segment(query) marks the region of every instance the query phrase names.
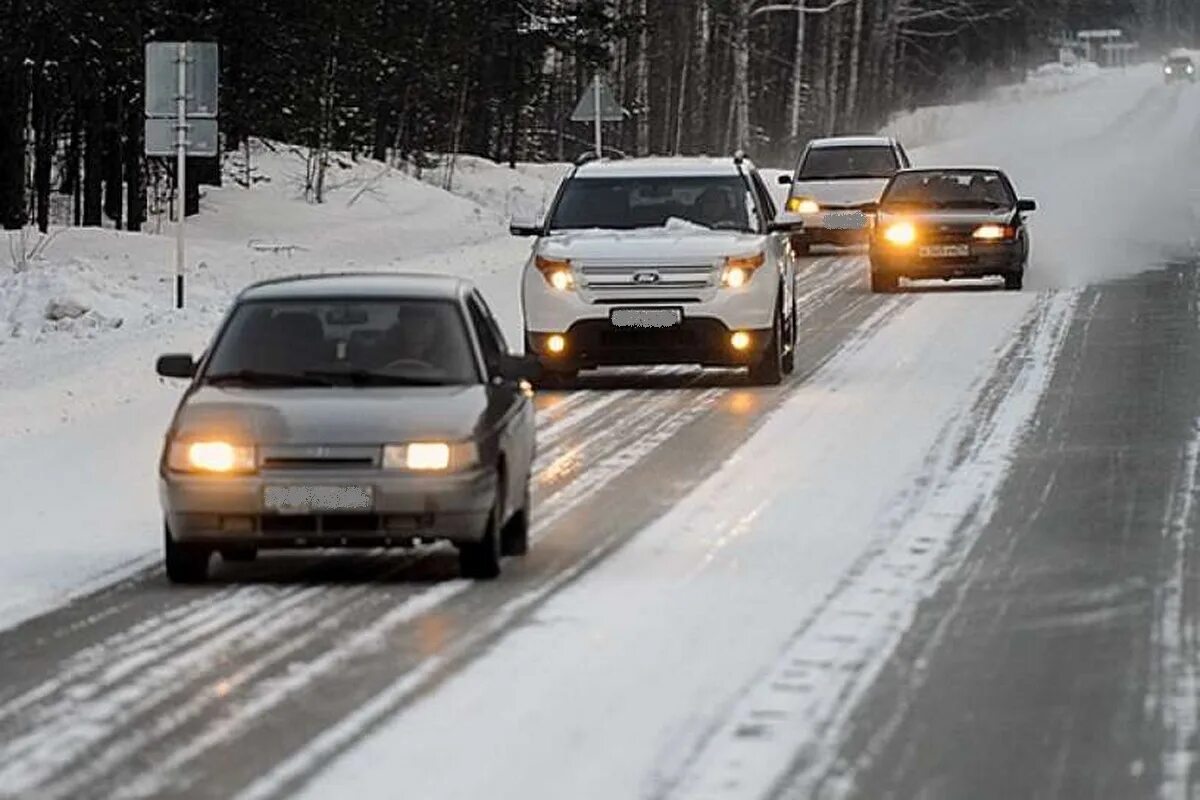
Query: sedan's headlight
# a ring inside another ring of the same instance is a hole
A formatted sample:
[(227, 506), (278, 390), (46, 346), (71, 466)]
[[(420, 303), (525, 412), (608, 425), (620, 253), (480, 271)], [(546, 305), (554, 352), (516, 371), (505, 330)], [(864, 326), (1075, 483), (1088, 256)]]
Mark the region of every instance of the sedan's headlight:
[(981, 240), (992, 241), (996, 241), (1010, 239), (1015, 237), (1015, 230), (1012, 226), (993, 224), (985, 224), (975, 229), (973, 233), (973, 238)]
[(736, 289), (745, 286), (752, 278), (754, 274), (766, 261), (765, 254), (760, 252), (749, 256), (727, 258), (722, 274), (722, 283), (724, 287)]
[(538, 255), (535, 259), (535, 266), (549, 285), (557, 291), (572, 291), (575, 287), (575, 281), (570, 261), (546, 258)]
[(917, 235), (915, 226), (910, 222), (898, 222), (892, 224), (885, 228), (883, 236), (885, 240), (894, 245), (903, 246), (907, 246), (912, 244), (916, 241)]
[(786, 206), (788, 212), (796, 214), (815, 214), (820, 212), (820, 206), (818, 202), (811, 198), (801, 197), (792, 197), (788, 199)]
[(239, 474), (252, 473), (257, 469), (256, 452), (253, 446), (237, 444), (221, 440), (180, 440), (172, 443), (168, 452), (167, 465), (170, 470), (180, 472), (219, 474)]
[(447, 472), (460, 470), (473, 465), (478, 461), (478, 452), (473, 442), (453, 443), (431, 441), (390, 445), (384, 446), (382, 463), (383, 469), (417, 472)]

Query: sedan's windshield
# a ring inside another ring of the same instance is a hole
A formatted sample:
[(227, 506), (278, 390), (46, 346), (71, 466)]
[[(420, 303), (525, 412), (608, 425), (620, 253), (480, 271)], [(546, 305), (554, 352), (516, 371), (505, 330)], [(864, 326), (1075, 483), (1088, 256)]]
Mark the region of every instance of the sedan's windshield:
[(439, 300), (341, 300), (333, 301), (247, 302), (236, 309), (220, 336), (202, 380), (206, 383), (258, 387), (438, 385), (476, 383), (478, 376), (464, 319), (456, 304)]
[(822, 147), (809, 150), (797, 174), (797, 180), (875, 179), (891, 177), (900, 168), (895, 153), (889, 146), (878, 146), (856, 147), (845, 146), (841, 147)]
[(991, 209), (1011, 208), (1015, 203), (1015, 198), (1007, 181), (1000, 173), (974, 170), (933, 170), (897, 175), (883, 196), (881, 203), (884, 207), (909, 206), (940, 208)]
[(567, 183), (550, 223), (551, 230), (660, 228), (677, 221), (719, 230), (754, 231), (753, 202), (744, 179), (736, 175), (727, 176), (587, 178), (574, 179)]

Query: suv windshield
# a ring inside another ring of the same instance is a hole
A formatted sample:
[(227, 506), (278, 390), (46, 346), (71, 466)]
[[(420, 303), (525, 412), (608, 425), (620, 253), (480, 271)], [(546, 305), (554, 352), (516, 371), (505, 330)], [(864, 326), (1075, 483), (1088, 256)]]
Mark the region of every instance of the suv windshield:
[(890, 178), (900, 167), (894, 151), (888, 146), (842, 146), (809, 149), (797, 174), (797, 180), (869, 179), (878, 178)]
[(269, 387), (294, 386), (377, 386), (467, 384), (479, 381), (468, 333), (459, 307), (448, 300), (369, 300), (247, 302), (236, 309), (219, 338), (202, 380), (206, 383)]
[(551, 218), (550, 230), (661, 228), (676, 220), (719, 230), (753, 231), (756, 218), (753, 212), (754, 205), (745, 180), (738, 175), (729, 176), (582, 178), (569, 180)]
[(1015, 197), (1006, 179), (1000, 174), (995, 172), (940, 170), (927, 171), (897, 175), (883, 197), (881, 203), (884, 207), (905, 205), (941, 208), (975, 208), (988, 209), (1011, 208), (1015, 203)]

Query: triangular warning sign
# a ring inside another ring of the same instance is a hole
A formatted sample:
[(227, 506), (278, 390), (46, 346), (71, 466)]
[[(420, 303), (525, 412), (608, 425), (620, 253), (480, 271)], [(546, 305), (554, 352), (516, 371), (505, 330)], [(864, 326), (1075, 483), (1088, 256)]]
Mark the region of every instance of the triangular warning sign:
[(599, 85), (599, 96), (600, 120), (606, 122), (619, 122), (629, 116), (629, 112), (618, 104), (611, 90), (604, 81), (598, 77), (586, 87), (570, 119), (576, 122), (594, 122), (596, 117), (597, 81)]

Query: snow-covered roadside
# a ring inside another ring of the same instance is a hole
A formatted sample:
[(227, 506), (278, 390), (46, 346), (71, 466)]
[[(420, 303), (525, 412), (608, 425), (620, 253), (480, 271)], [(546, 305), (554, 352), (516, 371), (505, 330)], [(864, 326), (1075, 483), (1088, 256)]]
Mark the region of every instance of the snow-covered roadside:
[[(842, 354), (790, 400), (710, 480), (596, 571), (551, 600), (526, 626), (429, 698), (388, 724), (310, 785), (306, 796), (387, 796), (394, 776), (403, 774), (407, 790), (420, 797), (639, 797), (666, 790), (704, 732), (725, 721), (731, 700), (780, 654), (800, 623), (841, 585), (845, 574), (897, 514), (898, 493), (927, 473), (926, 456), (947, 420), (961, 420), (974, 404), (979, 383), (992, 374), (1008, 341), (1038, 301), (1034, 295), (933, 296), (906, 309), (865, 345)], [(471, 741), (504, 743), (503, 747), (473, 749), (472, 770), (427, 770), (422, 767), (462, 745), (463, 730), (444, 723), (472, 708)], [(957, 335), (968, 315), (978, 335)], [(366, 766), (387, 762), (387, 777)], [(986, 495), (989, 486), (973, 484), (968, 492)], [(1014, 426), (1026, 409), (1014, 409)]]
[[(519, 341), (518, 273), (529, 243), (507, 236), (505, 215), (368, 161), (354, 166), (337, 180), (326, 204), (315, 208), (298, 199), (295, 156), (262, 148), (256, 155), (256, 170), (273, 180), (248, 191), (233, 185), (207, 194), (206, 214), (192, 224), (188, 310), (171, 311), (171, 238), (92, 230), (65, 230), (46, 248), (45, 259), (20, 274), (0, 265), (0, 484), (3, 488), (5, 556), (0, 573), (0, 628), (11, 626), (92, 587), (118, 579), (153, 559), (159, 526), (154, 471), (159, 441), (181, 387), (153, 376), (154, 356), (166, 351), (200, 351), (236, 291), (255, 279), (299, 272), (380, 269), (458, 274), (477, 280), (513, 341)], [(480, 164), (457, 184), (464, 193), (502, 182), (508, 169)], [(531, 192), (542, 179), (555, 180), (549, 167), (514, 181)], [(47, 319), (50, 306), (75, 306), (82, 316)]]

